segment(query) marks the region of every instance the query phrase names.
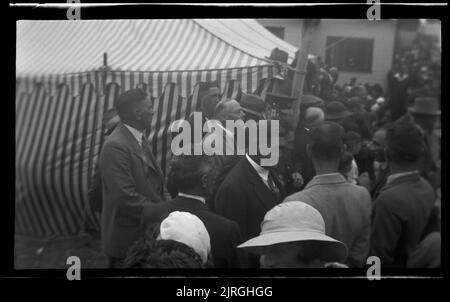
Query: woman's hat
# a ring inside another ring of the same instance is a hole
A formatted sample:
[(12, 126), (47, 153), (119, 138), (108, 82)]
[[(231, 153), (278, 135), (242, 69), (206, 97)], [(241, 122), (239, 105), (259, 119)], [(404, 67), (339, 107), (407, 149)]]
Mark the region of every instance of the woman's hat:
[(201, 257), (203, 264), (207, 262), (208, 256), (211, 250), (209, 233), (201, 220), (196, 216), (190, 213), (186, 212), (174, 211), (166, 218), (161, 222), (159, 239), (168, 240), (172, 240), (183, 243), (190, 247)]
[(279, 204), (267, 212), (262, 223), (260, 235), (249, 240), (238, 246), (240, 248), (245, 248), (250, 252), (258, 254), (262, 254), (264, 247), (287, 242), (310, 241), (320, 242), (323, 245), (321, 249), (317, 251), (317, 258), (326, 261), (332, 261), (343, 262), (347, 257), (347, 248), (345, 244), (326, 235), (325, 234), (325, 223), (320, 213), (313, 207), (301, 201), (291, 201)]

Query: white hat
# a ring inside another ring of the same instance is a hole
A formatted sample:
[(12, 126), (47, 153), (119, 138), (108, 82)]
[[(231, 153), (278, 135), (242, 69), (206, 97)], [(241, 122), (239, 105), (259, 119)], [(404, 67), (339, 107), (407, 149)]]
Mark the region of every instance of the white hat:
[(160, 234), (157, 239), (172, 240), (186, 244), (190, 247), (201, 257), (203, 264), (206, 263), (211, 249), (210, 244), (210, 238), (207, 230), (202, 221), (196, 216), (187, 212), (176, 211), (171, 213), (168, 217), (161, 222), (160, 229)]
[(301, 201), (291, 201), (279, 204), (266, 213), (261, 226), (261, 232), (259, 236), (253, 238), (238, 246), (240, 248), (247, 248), (249, 252), (261, 254), (263, 250), (263, 247), (287, 242), (308, 241), (315, 241), (320, 242), (324, 245), (317, 255), (319, 259), (326, 261), (335, 261), (340, 262), (345, 261), (347, 254), (347, 248), (345, 244), (328, 236), (325, 235), (325, 223), (320, 213), (313, 207)]

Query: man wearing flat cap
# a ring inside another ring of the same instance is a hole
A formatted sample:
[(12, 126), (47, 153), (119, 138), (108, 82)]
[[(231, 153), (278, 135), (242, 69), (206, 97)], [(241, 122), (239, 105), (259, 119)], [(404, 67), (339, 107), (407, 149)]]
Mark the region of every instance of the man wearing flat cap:
[(153, 203), (163, 202), (164, 180), (162, 172), (151, 151), (145, 131), (150, 126), (153, 113), (151, 100), (142, 89), (133, 89), (123, 92), (116, 101), (115, 105), (120, 121), (116, 128), (106, 139), (100, 155), (100, 168), (102, 177), (103, 207), (101, 219), (101, 233), (103, 249), (109, 260), (109, 268), (116, 268), (121, 266), (127, 250), (132, 243), (141, 235), (141, 216), (145, 207)]
[(439, 185), (439, 175), (437, 173), (437, 163), (440, 159), (440, 145), (441, 139), (436, 130), (437, 123), (440, 121), (441, 111), (439, 108), (439, 99), (432, 97), (419, 97), (415, 99), (413, 107), (409, 108), (407, 113), (398, 120), (398, 122), (412, 122), (419, 126), (425, 141), (425, 148), (420, 165), (419, 170), (422, 176), (426, 178), (432, 185), (436, 189)]
[(385, 154), (390, 170), (385, 186), (381, 189), (380, 194), (375, 200), (372, 214), (371, 255), (380, 257), (381, 265), (387, 267), (405, 267), (409, 256), (426, 234), (426, 227), (431, 218), (432, 211), (436, 197), (430, 184), (419, 175), (419, 162), (424, 149), (424, 142), (421, 131), (413, 124), (409, 122), (396, 122), (387, 129)]

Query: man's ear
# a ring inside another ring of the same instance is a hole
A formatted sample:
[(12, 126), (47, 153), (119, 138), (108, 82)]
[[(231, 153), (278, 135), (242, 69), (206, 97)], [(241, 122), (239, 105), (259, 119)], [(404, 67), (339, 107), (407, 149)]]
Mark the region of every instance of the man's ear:
[(136, 120), (141, 120), (142, 116), (142, 110), (140, 108), (136, 108), (132, 111), (133, 113), (135, 121)]
[(206, 188), (207, 186), (207, 174), (203, 174), (201, 178), (201, 186), (202, 188)]

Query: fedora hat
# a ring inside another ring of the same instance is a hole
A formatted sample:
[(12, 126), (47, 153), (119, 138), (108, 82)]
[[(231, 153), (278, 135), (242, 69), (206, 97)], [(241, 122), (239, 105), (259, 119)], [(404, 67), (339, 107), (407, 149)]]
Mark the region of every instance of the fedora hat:
[(352, 115), (353, 114), (349, 111), (347, 109), (343, 103), (338, 101), (333, 101), (326, 105), (326, 114), (325, 119), (328, 120), (335, 120), (344, 118)]
[(325, 103), (324, 103), (323, 99), (313, 95), (303, 95), (301, 98), (301, 105), (299, 105), (303, 108), (310, 107), (323, 107)]
[(238, 246), (240, 248), (244, 248), (250, 252), (258, 254), (262, 254), (264, 247), (287, 242), (310, 241), (320, 242), (324, 247), (317, 253), (318, 258), (325, 261), (334, 261), (341, 262), (346, 260), (348, 251), (345, 244), (326, 235), (325, 234), (325, 223), (320, 213), (313, 207), (301, 201), (291, 201), (279, 204), (267, 212), (261, 225), (261, 230), (260, 235), (249, 240)]
[(414, 114), (431, 115), (441, 115), (441, 110), (439, 110), (439, 108), (438, 99), (433, 97), (418, 97), (416, 98), (415, 98), (413, 107), (409, 107), (409, 111)]
[(251, 94), (244, 94), (241, 98), (240, 102), (242, 109), (245, 113), (247, 113), (263, 118), (264, 116), (265, 109), (265, 105), (264, 101), (260, 96)]

